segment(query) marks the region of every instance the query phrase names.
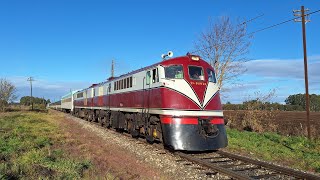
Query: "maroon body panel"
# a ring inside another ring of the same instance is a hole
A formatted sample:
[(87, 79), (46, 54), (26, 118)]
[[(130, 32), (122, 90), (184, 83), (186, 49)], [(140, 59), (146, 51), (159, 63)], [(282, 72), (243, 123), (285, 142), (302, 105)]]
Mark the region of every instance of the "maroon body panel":
[[(152, 108), (163, 109), (196, 110), (200, 110), (201, 108), (189, 98), (182, 94), (171, 89), (163, 87), (159, 87), (161, 88), (157, 88), (146, 90), (129, 92), (113, 94), (91, 98), (87, 98), (87, 106), (84, 102), (84, 99), (80, 100), (75, 100), (74, 102), (75, 106), (86, 107), (102, 107), (123, 108)], [(205, 110), (222, 110), (220, 99), (220, 95), (218, 92), (210, 101), (205, 108)]]

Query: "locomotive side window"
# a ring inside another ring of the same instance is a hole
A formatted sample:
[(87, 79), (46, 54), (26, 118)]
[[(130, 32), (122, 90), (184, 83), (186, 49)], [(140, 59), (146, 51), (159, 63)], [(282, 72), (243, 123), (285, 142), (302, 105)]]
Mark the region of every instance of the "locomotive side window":
[(83, 96), (83, 92), (77, 94), (77, 98), (82, 98)]
[(216, 83), (216, 79), (214, 71), (210, 70), (212, 69), (207, 69), (208, 75), (208, 81), (211, 82)]
[(183, 69), (182, 65), (172, 65), (164, 68), (165, 70), (165, 78), (172, 79), (183, 79)]
[(147, 71), (146, 76), (146, 84), (149, 85), (150, 83), (151, 75), (150, 71)]
[(157, 69), (153, 69), (153, 71), (152, 76), (153, 74), (152, 78), (152, 82), (154, 83), (159, 82), (158, 69), (156, 68)]
[(126, 78), (126, 88), (129, 88), (129, 78)]
[(97, 96), (96, 95), (96, 93), (95, 88), (92, 88), (91, 91), (91, 97)]
[(104, 95), (103, 94), (103, 92), (104, 86), (100, 86), (98, 89), (99, 93), (98, 96)]
[(130, 84), (130, 87), (132, 87), (133, 82), (132, 75), (130, 78), (130, 82), (129, 80)]
[(190, 66), (188, 67), (189, 75), (190, 79), (195, 80), (204, 80), (204, 76), (203, 69), (202, 67), (194, 66)]

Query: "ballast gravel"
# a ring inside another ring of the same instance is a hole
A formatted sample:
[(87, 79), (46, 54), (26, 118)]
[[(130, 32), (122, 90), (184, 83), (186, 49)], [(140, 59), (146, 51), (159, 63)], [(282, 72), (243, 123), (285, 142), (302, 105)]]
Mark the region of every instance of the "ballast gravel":
[[(74, 117), (70, 115), (65, 115), (65, 119), (77, 122), (84, 129), (92, 132), (104, 140), (105, 141), (101, 143), (107, 143), (116, 146), (129, 152), (135, 155), (137, 160), (136, 163), (140, 163), (147, 164), (151, 168), (156, 169), (163, 173), (164, 177), (168, 177), (170, 179), (231, 179), (223, 174), (216, 173), (212, 173), (212, 171), (191, 162), (185, 160), (171, 153), (167, 150), (159, 148), (155, 146), (138, 140), (124, 135), (120, 133), (101, 127), (97, 124), (91, 123), (79, 118)], [(163, 177), (150, 177), (150, 179), (163, 179)], [(126, 163), (124, 159), (122, 163)]]

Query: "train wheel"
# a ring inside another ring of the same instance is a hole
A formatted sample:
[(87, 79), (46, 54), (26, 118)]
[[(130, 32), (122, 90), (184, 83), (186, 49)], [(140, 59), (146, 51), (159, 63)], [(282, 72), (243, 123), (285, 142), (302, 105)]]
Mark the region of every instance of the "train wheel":
[(154, 128), (153, 124), (152, 126), (151, 124), (148, 128), (147, 126), (146, 135), (147, 136), (145, 136), (148, 143), (153, 144), (153, 143), (155, 139), (153, 136)]
[(91, 122), (97, 122), (95, 112), (93, 112), (95, 111), (91, 112)]
[(101, 127), (102, 126), (103, 128), (104, 124), (103, 117), (99, 116), (98, 119), (98, 121)]
[(139, 136), (139, 131), (135, 129), (135, 125), (134, 127), (132, 120), (128, 120), (128, 131), (131, 135), (133, 138), (138, 138)]
[(85, 115), (85, 117), (84, 117), (86, 121), (89, 121), (90, 117), (89, 116), (89, 112), (86, 112)]

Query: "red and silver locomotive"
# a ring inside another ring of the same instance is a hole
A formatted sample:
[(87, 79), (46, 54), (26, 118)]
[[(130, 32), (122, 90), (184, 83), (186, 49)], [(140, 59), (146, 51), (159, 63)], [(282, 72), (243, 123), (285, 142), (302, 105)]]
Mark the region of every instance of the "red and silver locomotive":
[[(219, 149), (227, 146), (227, 138), (220, 99), (219, 88), (216, 83), (215, 73), (213, 68), (205, 61), (195, 55), (188, 54), (185, 56), (164, 60), (158, 63), (109, 80), (98, 84), (94, 84), (88, 88), (72, 93), (72, 99), (73, 103), (69, 110), (76, 116), (92, 121), (96, 121), (104, 126), (126, 131), (132, 134), (133, 137), (143, 136), (150, 142), (157, 141), (161, 141), (164, 145), (176, 150), (199, 151)], [(62, 105), (65, 100), (61, 99)]]

